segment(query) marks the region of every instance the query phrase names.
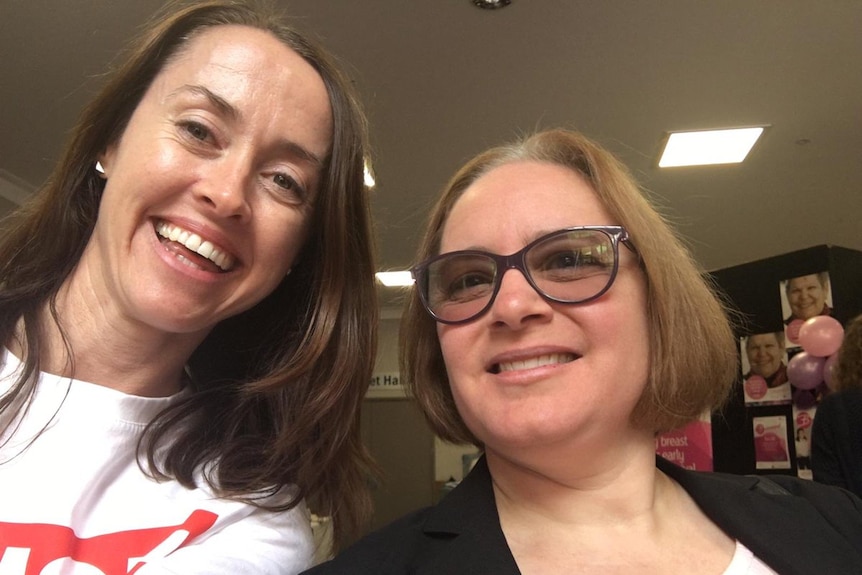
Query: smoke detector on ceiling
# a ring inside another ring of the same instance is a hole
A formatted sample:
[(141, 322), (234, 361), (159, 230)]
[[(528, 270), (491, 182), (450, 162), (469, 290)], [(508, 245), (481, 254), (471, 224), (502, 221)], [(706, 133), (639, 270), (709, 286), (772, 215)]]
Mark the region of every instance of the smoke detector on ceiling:
[(488, 9), (496, 9), (504, 7), (510, 4), (512, 0), (472, 0), (473, 4), (479, 8)]

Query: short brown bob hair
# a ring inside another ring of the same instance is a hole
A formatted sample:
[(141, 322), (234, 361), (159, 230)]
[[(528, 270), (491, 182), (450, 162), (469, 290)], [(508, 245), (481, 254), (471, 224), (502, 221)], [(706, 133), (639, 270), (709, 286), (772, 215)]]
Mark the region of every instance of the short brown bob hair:
[[(678, 236), (637, 186), (626, 167), (610, 153), (579, 133), (561, 129), (538, 132), (515, 143), (490, 149), (469, 161), (450, 180), (432, 211), (417, 257), (421, 261), (439, 253), (442, 231), (450, 212), (465, 190), (485, 174), (501, 165), (522, 161), (548, 162), (568, 168), (585, 178), (615, 222), (625, 227), (637, 250), (646, 276), (648, 316), (650, 328), (650, 371), (646, 388), (632, 415), (633, 421), (656, 432), (674, 429), (696, 419), (705, 411), (721, 407), (735, 382), (738, 369), (736, 342), (725, 305), (719, 299), (708, 278), (696, 264)], [(434, 431), (447, 442), (481, 444), (458, 414), (450, 387), (434, 321), (424, 309), (415, 288), (407, 301), (401, 327), (400, 354), (401, 372)]]

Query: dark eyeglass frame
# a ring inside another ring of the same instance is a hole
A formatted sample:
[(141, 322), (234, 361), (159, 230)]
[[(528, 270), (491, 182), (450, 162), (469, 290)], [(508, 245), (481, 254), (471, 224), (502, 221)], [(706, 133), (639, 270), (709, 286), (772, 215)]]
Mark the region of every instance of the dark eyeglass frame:
[[(580, 226), (564, 228), (546, 234), (534, 240), (513, 254), (501, 255), (480, 250), (462, 250), (450, 252), (431, 257), (410, 268), (422, 305), (432, 318), (438, 322), (450, 325), (456, 325), (470, 322), (485, 314), (492, 306), (500, 289), (503, 277), (509, 269), (518, 269), (534, 290), (543, 298), (548, 301), (567, 304), (581, 304), (596, 300), (608, 291), (613, 284), (619, 269), (619, 247), (621, 243), (637, 256), (637, 252), (629, 237), (627, 230), (623, 226), (612, 225), (610, 226)], [(571, 300), (554, 297), (544, 292), (536, 283), (526, 265), (526, 254), (532, 248), (558, 235), (563, 235), (577, 231), (600, 232), (609, 237), (613, 253), (613, 266), (605, 287), (597, 293), (587, 298)], [(435, 262), (445, 258), (466, 255), (476, 255), (490, 258), (495, 264), (494, 286), (487, 303), (476, 313), (464, 319), (450, 320), (442, 318), (434, 312), (428, 299), (427, 270)]]

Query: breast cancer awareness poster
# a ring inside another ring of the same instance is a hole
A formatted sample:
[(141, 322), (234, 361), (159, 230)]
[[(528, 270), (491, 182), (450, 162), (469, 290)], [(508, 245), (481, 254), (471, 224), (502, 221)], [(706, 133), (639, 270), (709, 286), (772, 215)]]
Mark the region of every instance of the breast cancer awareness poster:
[(679, 429), (667, 432), (656, 436), (656, 453), (665, 459), (687, 469), (702, 471), (713, 471), (713, 453), (711, 419), (710, 415), (707, 411), (697, 420)]
[(753, 418), (753, 425), (756, 463), (756, 469), (791, 469), (790, 452), (788, 448), (788, 433), (787, 418), (783, 416), (770, 416)]

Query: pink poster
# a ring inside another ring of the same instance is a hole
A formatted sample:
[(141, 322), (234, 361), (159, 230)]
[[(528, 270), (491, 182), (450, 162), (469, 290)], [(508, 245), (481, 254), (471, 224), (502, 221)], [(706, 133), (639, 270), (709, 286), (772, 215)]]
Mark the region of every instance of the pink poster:
[(757, 417), (753, 418), (756, 469), (791, 469), (790, 454), (788, 448), (787, 419), (783, 416), (771, 416), (767, 417)]
[(698, 420), (690, 423), (682, 428), (658, 435), (655, 440), (657, 454), (667, 460), (687, 469), (703, 471), (713, 471), (713, 463), (712, 434), (710, 415), (707, 413)]

